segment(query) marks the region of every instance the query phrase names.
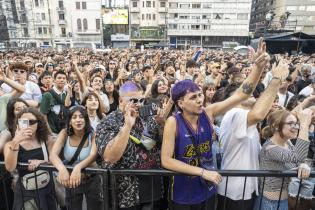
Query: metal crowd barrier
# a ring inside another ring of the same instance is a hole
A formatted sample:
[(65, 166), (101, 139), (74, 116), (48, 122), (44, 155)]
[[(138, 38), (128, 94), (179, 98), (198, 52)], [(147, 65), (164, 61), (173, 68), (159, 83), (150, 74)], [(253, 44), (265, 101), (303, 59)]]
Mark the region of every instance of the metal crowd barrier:
[[(117, 186), (116, 179), (117, 176), (127, 175), (138, 176), (150, 176), (151, 178), (154, 176), (164, 177), (168, 177), (176, 175), (182, 175), (182, 174), (167, 170), (154, 170), (156, 169), (148, 170), (110, 170), (95, 168), (87, 168), (82, 171), (88, 174), (98, 174), (102, 175), (103, 179), (103, 190), (104, 206), (104, 210), (118, 210)], [(227, 177), (226, 181), (226, 185), (225, 192), (226, 194), (227, 186), (229, 181), (229, 177), (245, 177), (243, 192), (243, 202), (244, 200), (246, 181), (247, 177), (263, 177), (263, 187), (264, 189), (265, 177), (282, 177), (282, 186), (283, 188), (284, 179), (288, 177), (297, 177), (297, 171), (276, 171), (254, 170), (220, 170), (216, 172), (218, 172), (223, 176)], [(2, 178), (3, 172), (0, 175), (0, 188), (4, 187), (4, 193), (0, 194), (1, 200), (5, 200), (6, 208), (0, 206), (0, 210), (8, 210), (8, 199), (6, 196), (6, 192), (5, 181), (3, 177)], [(41, 165), (38, 169), (50, 171), (57, 171), (52, 165)], [(300, 194), (302, 180), (300, 180), (299, 190), (297, 195), (296, 200), (295, 210), (298, 209)], [(27, 168), (28, 164), (24, 163), (19, 163), (18, 166), (19, 169)], [(4, 172), (4, 162), (0, 162), (0, 171)], [(312, 171), (310, 177), (315, 178), (315, 171)], [(278, 206), (277, 210), (279, 209), (280, 198), (279, 196), (278, 202)], [(72, 166), (68, 166), (67, 169), (72, 170), (73, 168)], [(224, 209), (216, 209), (219, 210), (230, 210), (225, 208), (225, 202), (224, 205)], [(215, 210), (216, 206), (212, 208), (209, 208), (209, 210)], [(150, 201), (153, 203), (153, 200)], [(281, 197), (281, 191), (280, 194)]]

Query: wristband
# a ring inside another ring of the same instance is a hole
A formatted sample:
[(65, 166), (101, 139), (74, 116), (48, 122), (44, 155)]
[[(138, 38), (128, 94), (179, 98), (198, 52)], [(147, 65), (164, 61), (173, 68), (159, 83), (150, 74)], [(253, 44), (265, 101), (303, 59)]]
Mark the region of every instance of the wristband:
[(204, 170), (202, 167), (201, 175), (200, 175), (203, 179)]
[(15, 152), (20, 150), (18, 149), (20, 148), (16, 149), (15, 149), (11, 146), (9, 146), (9, 148), (10, 150)]

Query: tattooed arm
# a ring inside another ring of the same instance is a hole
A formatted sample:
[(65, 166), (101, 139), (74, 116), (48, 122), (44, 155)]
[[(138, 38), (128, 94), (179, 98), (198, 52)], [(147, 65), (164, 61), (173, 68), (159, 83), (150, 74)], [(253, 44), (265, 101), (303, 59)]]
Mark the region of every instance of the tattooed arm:
[(249, 98), (252, 94), (260, 78), (262, 72), (269, 61), (270, 59), (269, 55), (266, 52), (266, 46), (262, 39), (261, 39), (256, 53), (254, 53), (255, 60), (255, 64), (250, 74), (242, 84), (241, 86), (233, 95), (221, 102), (215, 103), (210, 105), (206, 107), (206, 111), (210, 119), (214, 119), (214, 117), (221, 114), (226, 112), (232, 108), (236, 106), (241, 102)]

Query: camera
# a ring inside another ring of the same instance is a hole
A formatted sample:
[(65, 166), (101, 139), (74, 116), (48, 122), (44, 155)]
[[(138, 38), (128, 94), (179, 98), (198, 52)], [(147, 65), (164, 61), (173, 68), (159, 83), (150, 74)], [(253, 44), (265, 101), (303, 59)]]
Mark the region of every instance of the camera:
[(139, 108), (139, 114), (141, 118), (145, 118), (145, 117), (157, 115), (158, 109), (158, 105), (154, 103), (150, 103), (152, 104), (145, 105)]
[(29, 120), (27, 119), (19, 119), (18, 121), (19, 129), (25, 129), (29, 127)]

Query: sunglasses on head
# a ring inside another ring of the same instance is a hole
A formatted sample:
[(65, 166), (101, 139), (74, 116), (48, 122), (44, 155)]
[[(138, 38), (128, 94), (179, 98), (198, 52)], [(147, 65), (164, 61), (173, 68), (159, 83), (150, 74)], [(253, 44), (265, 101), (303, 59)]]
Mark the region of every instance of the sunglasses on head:
[(19, 73), (23, 74), (26, 73), (26, 70), (16, 69), (12, 70), (15, 72), (13, 73)]

